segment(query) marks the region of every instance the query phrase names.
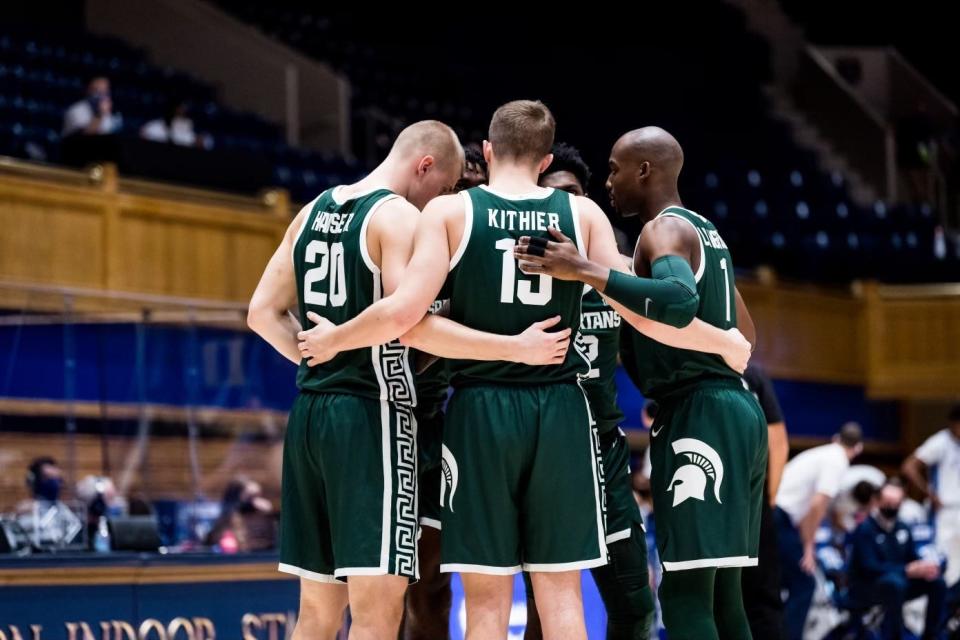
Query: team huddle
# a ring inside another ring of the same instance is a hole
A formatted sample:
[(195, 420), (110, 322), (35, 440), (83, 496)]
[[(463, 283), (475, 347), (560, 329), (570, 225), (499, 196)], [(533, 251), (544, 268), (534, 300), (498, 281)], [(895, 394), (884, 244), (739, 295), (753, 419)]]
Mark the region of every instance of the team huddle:
[(301, 577), (300, 614), (295, 639), (334, 638), (350, 606), (350, 638), (446, 638), (450, 605), (449, 575), (462, 574), (469, 638), (505, 638), (508, 630), (514, 574), (524, 571), (528, 590), (528, 638), (586, 639), (579, 571), (591, 569), (608, 614), (607, 638), (648, 638), (654, 612), (642, 519), (632, 493), (627, 446), (613, 378), (621, 346), (645, 394), (661, 407), (651, 431), (652, 492), (658, 520), (657, 543), (664, 574), (658, 594), (670, 639), (751, 638), (740, 591), (740, 568), (756, 565), (762, 492), (767, 460), (767, 421), (740, 378), (755, 340), (752, 322), (735, 285), (731, 254), (712, 223), (683, 206), (676, 187), (684, 156), (678, 142), (664, 130), (650, 126), (623, 134), (611, 151), (607, 185), (615, 210), (645, 223), (632, 256), (622, 256), (607, 216), (585, 193), (586, 181), (567, 171), (550, 172), (556, 122), (545, 104), (514, 100), (495, 111), (482, 152), (488, 168), (487, 183), (464, 189), (465, 155), (454, 131), (438, 121), (421, 121), (402, 130), (384, 162), (358, 183), (331, 188), (300, 210), (268, 265), (250, 303), (249, 326), (300, 368), (284, 446), (280, 570)]

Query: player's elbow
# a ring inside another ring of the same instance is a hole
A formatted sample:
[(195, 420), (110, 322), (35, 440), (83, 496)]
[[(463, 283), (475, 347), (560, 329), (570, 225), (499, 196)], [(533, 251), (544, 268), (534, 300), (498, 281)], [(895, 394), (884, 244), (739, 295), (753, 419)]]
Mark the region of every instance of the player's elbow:
[(400, 336), (399, 340), (402, 345), (422, 351), (430, 351), (426, 348), (427, 344), (427, 337), (429, 333), (429, 325), (432, 315), (426, 314), (418, 317), (413, 325), (405, 332)]
[(399, 337), (399, 342), (404, 346), (417, 349), (421, 348), (421, 344), (422, 331), (419, 322)]
[(383, 320), (390, 328), (390, 333), (398, 338), (404, 344), (408, 344), (403, 340), (410, 340), (407, 335), (415, 326), (423, 316), (423, 313), (414, 308), (409, 305), (394, 305), (388, 309)]
[(256, 301), (251, 301), (247, 312), (246, 321), (247, 325), (254, 333), (261, 334), (268, 318), (268, 313), (264, 306), (256, 303)]
[(660, 316), (659, 321), (665, 324), (681, 329), (691, 324), (696, 317), (697, 312), (699, 308), (699, 297), (696, 295), (689, 295), (663, 306)]

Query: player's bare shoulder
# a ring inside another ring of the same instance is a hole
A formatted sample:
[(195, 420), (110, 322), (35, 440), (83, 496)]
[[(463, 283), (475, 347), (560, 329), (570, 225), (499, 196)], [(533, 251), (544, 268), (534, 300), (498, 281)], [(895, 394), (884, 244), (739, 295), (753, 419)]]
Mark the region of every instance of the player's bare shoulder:
[(421, 214), (421, 225), (430, 228), (432, 233), (446, 233), (450, 254), (456, 253), (461, 241), (465, 237), (464, 230), (467, 224), (466, 215), (468, 194), (460, 193), (439, 196), (429, 201)]
[(369, 223), (368, 239), (373, 240), (388, 239), (391, 235), (400, 240), (407, 236), (411, 241), (421, 212), (414, 205), (401, 196), (388, 198), (374, 211)]
[(446, 222), (462, 219), (466, 208), (465, 195), (458, 193), (437, 196), (429, 201), (422, 211), (423, 216), (432, 218), (439, 218)]
[(679, 255), (688, 260), (695, 270), (699, 264), (699, 235), (696, 229), (689, 221), (678, 217), (661, 215), (645, 224), (639, 238), (635, 255), (634, 270), (639, 275), (647, 275), (649, 271), (649, 266), (652, 261), (666, 254)]

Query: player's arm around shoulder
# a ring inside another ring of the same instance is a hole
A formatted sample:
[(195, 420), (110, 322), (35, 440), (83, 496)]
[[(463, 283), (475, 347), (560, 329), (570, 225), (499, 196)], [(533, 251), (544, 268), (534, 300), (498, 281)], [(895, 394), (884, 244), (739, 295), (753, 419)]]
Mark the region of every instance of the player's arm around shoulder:
[[(533, 365), (562, 363), (569, 345), (571, 331), (567, 329), (555, 332), (548, 331), (561, 320), (558, 316), (535, 323), (521, 334), (506, 336), (475, 330), (441, 315), (427, 314), (399, 339), (405, 345), (444, 358), (480, 360), (503, 360)], [(460, 243), (465, 232), (465, 213), (462, 195), (440, 196), (431, 201), (423, 211), (417, 229), (416, 248), (404, 278), (413, 282), (426, 281), (439, 292), (448, 273), (452, 252)]]
[[(682, 319), (678, 321), (679, 326), (648, 317), (606, 294), (605, 299), (631, 326), (651, 339), (671, 347), (720, 355), (731, 368), (739, 372), (744, 371), (750, 358), (751, 346), (736, 329), (725, 331), (692, 316), (689, 321)], [(587, 202), (580, 204), (582, 232), (588, 239), (588, 256), (591, 260), (609, 269), (608, 283), (611, 278), (626, 278), (637, 281), (649, 279), (636, 277), (628, 270), (623, 258), (619, 253), (612, 227), (602, 210), (594, 203), (585, 198), (579, 198)], [(656, 244), (656, 250), (662, 255), (689, 256), (691, 241), (699, 241), (684, 234), (689, 231), (696, 233), (690, 226), (678, 220), (667, 218), (659, 218), (646, 225), (644, 231), (652, 235), (663, 236), (647, 241)], [(642, 234), (637, 250), (644, 251)], [(659, 227), (663, 225), (655, 235), (650, 225)], [(644, 311), (649, 311), (646, 302)], [(695, 306), (691, 313), (697, 313)]]
[(440, 264), (439, 278), (436, 273), (437, 262), (432, 263), (433, 278), (429, 277), (431, 269), (423, 269), (424, 262), (422, 254), (431, 250), (421, 239), (426, 234), (423, 214), (401, 197), (382, 205), (368, 224), (367, 245), (371, 258), (380, 269), (385, 296), (342, 325), (334, 325), (316, 314), (308, 313), (308, 317), (316, 326), (299, 334), (301, 341), (299, 347), (311, 366), (327, 361), (341, 351), (368, 347), (389, 342), (401, 336), (425, 315), (443, 283), (447, 269), (445, 264)]
[[(391, 209), (378, 214), (371, 224), (376, 224), (373, 237), (368, 238), (368, 244), (378, 243), (381, 253), (381, 269), (385, 297), (358, 316), (355, 321), (371, 311), (384, 326), (383, 333), (389, 335), (388, 341), (401, 336), (423, 318), (444, 283), (448, 270), (450, 256), (447, 235), (447, 221), (451, 216), (451, 209), (459, 209), (462, 218), (462, 199), (454, 196), (440, 196), (430, 201), (422, 212), (402, 198), (392, 202), (396, 216), (390, 215)], [(346, 333), (349, 322), (342, 326)]]
[(270, 259), (252, 296), (248, 308), (247, 325), (290, 361), (299, 364), (300, 356), (297, 346), (297, 333), (301, 328), (298, 321), (290, 315), (289, 310), (297, 305), (297, 289), (295, 280), (293, 260), (293, 250), (299, 233), (309, 216), (313, 205), (312, 201), (301, 210), (288, 227), (280, 244)]

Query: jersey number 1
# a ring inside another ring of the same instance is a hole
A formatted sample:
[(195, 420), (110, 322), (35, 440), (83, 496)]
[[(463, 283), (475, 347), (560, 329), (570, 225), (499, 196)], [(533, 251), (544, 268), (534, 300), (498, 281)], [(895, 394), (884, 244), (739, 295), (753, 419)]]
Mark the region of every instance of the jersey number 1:
[(495, 248), (503, 252), (500, 303), (514, 303), (514, 292), (516, 288), (516, 296), (522, 304), (543, 306), (549, 302), (552, 296), (552, 276), (539, 274), (539, 286), (537, 291), (532, 291), (532, 281), (526, 280), (516, 280), (516, 260), (513, 255), (513, 251), (516, 241), (511, 238), (506, 238), (496, 241)]

